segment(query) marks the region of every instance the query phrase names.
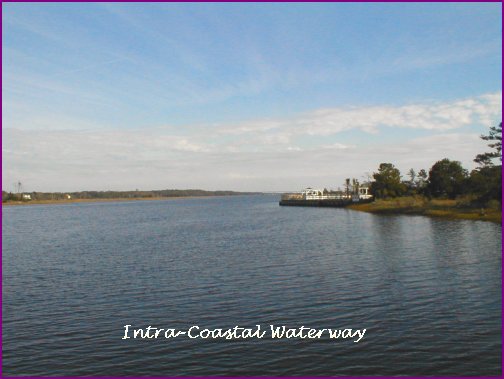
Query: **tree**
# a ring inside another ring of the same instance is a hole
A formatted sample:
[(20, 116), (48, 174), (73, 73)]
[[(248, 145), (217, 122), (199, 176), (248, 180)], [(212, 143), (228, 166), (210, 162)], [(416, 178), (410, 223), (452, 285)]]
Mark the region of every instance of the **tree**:
[(416, 177), (415, 186), (417, 190), (418, 193), (423, 193), (427, 184), (428, 175), (425, 169), (421, 169), (417, 174)]
[(410, 180), (406, 181), (403, 181), (403, 182), (407, 189), (407, 195), (412, 195), (416, 193), (416, 184), (415, 179), (417, 175), (417, 174), (413, 168), (412, 168), (408, 171), (407, 175), (409, 176)]
[(478, 154), (474, 160), (481, 166), (477, 169), (472, 171), (469, 180), (470, 191), (477, 196), (477, 202), (483, 204), (491, 200), (502, 201), (502, 164), (494, 166), (493, 159), (498, 158), (502, 163), (502, 122), (496, 127), (491, 127), (488, 135), (481, 135), (481, 139), (494, 142), (487, 145), (495, 151)]
[(389, 163), (381, 163), (379, 167), (378, 172), (373, 174), (374, 181), (371, 186), (371, 191), (373, 195), (377, 198), (381, 198), (401, 196), (405, 192), (406, 188), (401, 182), (401, 177), (400, 172), (393, 164)]
[(417, 176), (417, 186), (422, 187), (424, 187), (426, 182), (427, 182), (428, 175), (425, 169), (421, 169), (418, 173)]
[(415, 182), (416, 175), (417, 175), (413, 168), (412, 168), (408, 171), (408, 175), (410, 178), (410, 182), (412, 186)]
[(451, 161), (446, 158), (435, 163), (429, 171), (429, 181), (427, 187), (427, 192), (434, 197), (441, 197), (446, 196), (452, 199), (465, 192), (466, 188), (465, 189), (466, 180), (468, 175), (467, 171), (462, 167), (460, 162), (456, 161)]
[(481, 167), (472, 171), (469, 180), (470, 192), (477, 196), (477, 203), (484, 205), (491, 200), (496, 200), (501, 202), (502, 190), (502, 180), (501, 166), (487, 166)]
[(348, 197), (349, 196), (350, 188), (350, 178), (346, 178), (345, 181), (346, 196)]
[(358, 180), (354, 178), (352, 180), (352, 193), (357, 194), (359, 193), (360, 184)]
[(502, 163), (502, 122), (496, 127), (494, 126), (490, 128), (489, 135), (481, 135), (480, 138), (484, 140), (496, 142), (488, 144), (489, 147), (495, 149), (495, 151), (478, 154), (473, 161), (483, 166), (493, 166), (492, 158), (499, 158)]

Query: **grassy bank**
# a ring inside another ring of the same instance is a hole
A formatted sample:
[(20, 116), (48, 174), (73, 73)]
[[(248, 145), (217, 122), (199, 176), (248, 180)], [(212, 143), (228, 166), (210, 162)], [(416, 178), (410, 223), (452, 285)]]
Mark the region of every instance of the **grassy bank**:
[(401, 197), (397, 198), (384, 200), (383, 199), (377, 200), (371, 203), (361, 204), (353, 204), (347, 207), (354, 210), (380, 214), (404, 214), (421, 215), (446, 218), (451, 219), (459, 219), (488, 221), (502, 223), (502, 214), (501, 210), (497, 205), (485, 208), (477, 208), (470, 206), (469, 201), (453, 200), (431, 200), (421, 197)]
[(176, 197), (172, 198), (160, 197), (152, 197), (150, 198), (119, 198), (97, 199), (72, 199), (50, 200), (40, 200), (18, 201), (7, 201), (2, 203), (2, 206), (13, 206), (36, 205), (60, 204), (83, 203), (113, 202), (143, 201), (146, 200), (159, 200), (180, 199), (185, 197)]
[[(211, 195), (207, 196), (185, 196), (163, 197), (149, 197), (127, 198), (108, 198), (86, 199), (71, 199), (49, 200), (39, 200), (17, 201), (7, 201), (2, 203), (2, 206), (14, 206), (37, 205), (64, 204), (79, 203), (90, 203), (113, 202), (119, 202), (142, 201), (165, 200), (187, 199), (192, 198), (204, 199), (205, 198), (220, 197), (228, 195)], [(234, 196), (239, 196), (237, 195), (231, 195)]]

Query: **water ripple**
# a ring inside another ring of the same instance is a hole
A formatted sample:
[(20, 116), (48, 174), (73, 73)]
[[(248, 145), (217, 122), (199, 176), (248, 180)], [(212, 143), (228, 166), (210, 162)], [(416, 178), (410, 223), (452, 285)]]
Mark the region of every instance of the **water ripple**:
[[(501, 231), (498, 225), (465, 221), (449, 221), (410, 216), (378, 216), (345, 210), (278, 207), (276, 196), (243, 197), (124, 203), (79, 204), (72, 206), (3, 207), (3, 373), (8, 376), (179, 376), (183, 375), (258, 376), (346, 376), (351, 375), (498, 376), (501, 369)], [(368, 329), (361, 343), (325, 338), (318, 340), (192, 340), (187, 338), (147, 340), (121, 340), (124, 325), (185, 329), (193, 325), (211, 328), (252, 327), (259, 324), (266, 330), (271, 325), (295, 327)]]

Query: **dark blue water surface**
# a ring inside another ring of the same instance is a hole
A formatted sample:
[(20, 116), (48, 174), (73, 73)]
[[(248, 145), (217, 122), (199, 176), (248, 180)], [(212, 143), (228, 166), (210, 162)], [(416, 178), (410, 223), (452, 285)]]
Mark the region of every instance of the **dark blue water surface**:
[[(342, 209), (279, 207), (276, 195), (154, 201), (3, 207), (3, 376), (24, 375), (122, 376), (133, 375), (175, 376), (180, 375), (279, 375), (501, 375), (501, 225), (485, 222), (445, 220), (415, 216), (380, 216)], [(270, 324), (295, 327), (368, 329), (364, 337), (358, 344), (349, 339), (253, 339), (239, 340), (172, 338), (122, 340), (127, 323), (135, 328), (152, 326), (185, 330), (194, 325), (206, 328), (253, 327), (259, 323), (266, 330)]]

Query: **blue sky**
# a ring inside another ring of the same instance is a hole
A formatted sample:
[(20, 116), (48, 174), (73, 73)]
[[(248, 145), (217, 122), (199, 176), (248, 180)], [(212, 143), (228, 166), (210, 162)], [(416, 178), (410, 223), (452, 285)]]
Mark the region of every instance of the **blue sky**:
[(127, 3), (63, 4), (7, 3), (2, 5), (3, 185), (6, 190), (19, 179), (27, 190), (51, 190), (190, 188), (252, 190), (295, 190), (309, 185), (338, 188), (347, 176), (361, 178), (384, 161), (395, 163), (405, 173), (410, 168), (427, 168), (443, 157), (460, 160), (471, 169), (473, 156), (486, 147), (477, 137), (501, 120), (502, 84), (501, 3), (393, 4), (303, 4), (253, 3), (217, 4)]

